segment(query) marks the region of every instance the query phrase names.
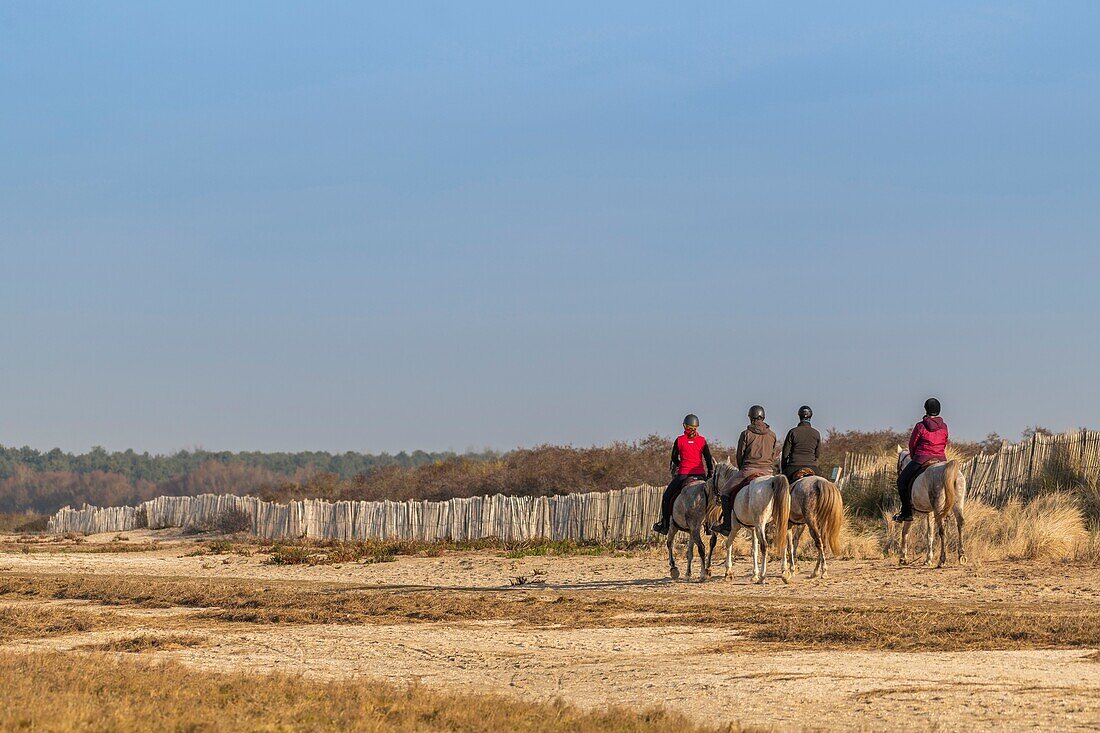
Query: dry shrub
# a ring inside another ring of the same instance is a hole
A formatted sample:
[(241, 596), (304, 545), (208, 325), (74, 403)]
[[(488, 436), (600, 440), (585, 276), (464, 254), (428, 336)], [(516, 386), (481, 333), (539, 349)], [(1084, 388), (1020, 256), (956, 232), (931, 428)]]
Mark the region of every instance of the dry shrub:
[(38, 533), (45, 532), (49, 517), (44, 515), (29, 513), (0, 513), (0, 532), (27, 533)]
[(252, 519), (251, 515), (248, 511), (237, 508), (230, 508), (224, 510), (218, 514), (214, 521), (213, 526), (216, 531), (225, 534), (231, 534), (251, 531), (252, 527)]
[[(845, 520), (842, 526), (838, 546), (832, 549), (832, 556), (844, 559), (868, 559), (881, 558), (884, 553), (884, 543), (881, 526), (875, 525), (851, 517), (846, 514)], [(816, 552), (808, 532), (804, 532), (802, 542), (800, 546), (800, 556), (816, 558)]]
[(497, 733), (516, 731), (640, 733), (646, 731), (666, 733), (694, 733), (704, 730), (681, 715), (656, 708), (635, 711), (610, 706), (587, 712), (562, 702), (545, 703), (499, 696), (443, 693), (415, 686), (404, 688), (376, 680), (318, 681), (282, 674), (253, 676), (195, 670), (171, 661), (151, 662), (93, 654), (83, 656), (42, 653), (26, 655), (0, 653), (0, 684), (5, 692), (5, 704), (0, 707), (0, 730), (91, 730), (127, 733), (160, 730), (219, 732), (226, 731), (385, 731), (406, 732), (436, 730)]

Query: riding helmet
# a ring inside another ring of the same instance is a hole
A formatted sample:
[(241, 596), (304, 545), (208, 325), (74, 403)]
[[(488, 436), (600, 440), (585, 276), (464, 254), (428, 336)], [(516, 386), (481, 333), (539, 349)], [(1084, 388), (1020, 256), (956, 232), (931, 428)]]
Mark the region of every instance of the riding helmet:
[(698, 428), (700, 424), (699, 419), (695, 414), (689, 414), (684, 417), (683, 424), (686, 427), (693, 427)]
[(761, 420), (765, 419), (765, 411), (763, 407), (759, 405), (753, 405), (748, 412), (748, 416), (750, 420)]
[(811, 408), (806, 405), (804, 405), (799, 408), (798, 412), (798, 416), (800, 420), (808, 420), (812, 418), (813, 412)]
[(925, 413), (930, 416), (939, 416), (941, 409), (940, 401), (936, 398), (928, 398), (924, 405)]

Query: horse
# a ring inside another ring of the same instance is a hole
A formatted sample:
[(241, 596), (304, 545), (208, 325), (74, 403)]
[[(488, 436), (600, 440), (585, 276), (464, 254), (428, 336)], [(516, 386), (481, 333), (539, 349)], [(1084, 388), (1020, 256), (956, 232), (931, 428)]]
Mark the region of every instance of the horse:
[[(936, 568), (941, 568), (946, 564), (947, 546), (945, 519), (949, 513), (953, 513), (958, 531), (958, 562), (965, 565), (967, 561), (964, 546), (964, 515), (966, 492), (966, 479), (960, 472), (958, 461), (952, 460), (945, 462), (938, 462), (925, 469), (912, 483), (911, 496), (914, 511), (927, 515), (927, 534), (928, 544), (925, 566), (933, 566), (934, 543), (933, 522), (934, 517), (940, 543), (940, 556)], [(900, 550), (900, 565), (908, 564), (908, 534), (913, 523), (911, 519), (902, 524)], [(910, 454), (899, 446), (897, 468), (899, 474), (911, 461)]]
[[(687, 553), (687, 578), (691, 578), (693, 553), (697, 547), (699, 553), (700, 571), (699, 581), (703, 583), (709, 575), (709, 564), (701, 535), (710, 509), (717, 501), (717, 494), (714, 488), (714, 478), (703, 481), (695, 481), (684, 487), (674, 502), (666, 541), (669, 559), (670, 575), (673, 579), (678, 579), (680, 574), (674, 559), (673, 544), (677, 531), (684, 531), (690, 534)], [(714, 537), (710, 545), (713, 552)]]
[[(740, 489), (733, 503), (732, 518), (736, 524), (726, 538), (725, 580), (732, 580), (732, 552), (734, 540), (739, 527), (750, 528), (752, 536), (752, 555), (753, 569), (752, 582), (761, 584), (765, 582), (767, 559), (767, 541), (765, 531), (767, 524), (774, 518), (776, 522), (774, 549), (776, 553), (781, 553), (787, 536), (790, 505), (790, 494), (788, 478), (781, 474), (755, 479)], [(712, 479), (717, 492), (735, 479), (737, 469), (728, 460), (716, 465)], [(709, 567), (717, 537), (713, 536), (711, 543), (711, 552), (706, 562)], [(715, 520), (720, 513), (720, 507), (716, 507), (712, 516)], [(789, 582), (789, 571), (785, 570), (784, 582)]]
[(798, 545), (804, 530), (808, 528), (818, 552), (817, 562), (810, 578), (827, 578), (826, 550), (830, 550), (835, 553), (844, 516), (842, 495), (834, 483), (820, 476), (808, 476), (796, 481), (790, 488), (790, 507), (789, 523), (795, 525), (787, 536), (783, 564), (783, 578), (790, 578), (787, 571), (788, 563), (794, 573), (799, 572), (797, 561)]

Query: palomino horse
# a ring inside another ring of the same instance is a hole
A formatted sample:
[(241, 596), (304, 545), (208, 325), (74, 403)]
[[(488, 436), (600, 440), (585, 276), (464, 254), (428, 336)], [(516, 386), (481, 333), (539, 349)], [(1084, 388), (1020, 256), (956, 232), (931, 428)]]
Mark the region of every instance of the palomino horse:
[(820, 476), (808, 476), (797, 481), (790, 487), (791, 501), (789, 520), (793, 526), (787, 537), (784, 557), (783, 578), (790, 578), (787, 571), (788, 561), (793, 572), (798, 574), (797, 553), (803, 530), (808, 528), (818, 552), (818, 559), (810, 578), (827, 578), (826, 550), (830, 550), (835, 553), (839, 540), (839, 536), (844, 517), (842, 496), (835, 484)]
[[(701, 535), (708, 511), (718, 500), (712, 478), (706, 481), (696, 481), (684, 487), (674, 503), (669, 525), (666, 543), (669, 557), (670, 575), (675, 580), (680, 574), (674, 559), (673, 544), (677, 531), (684, 531), (690, 534), (687, 553), (687, 579), (691, 577), (693, 551), (698, 548), (700, 568), (700, 582), (705, 581), (709, 574), (709, 567), (703, 541)], [(710, 546), (713, 550), (713, 539)]]
[[(734, 539), (738, 529), (742, 527), (751, 529), (752, 541), (753, 583), (764, 584), (767, 562), (767, 543), (765, 531), (767, 525), (774, 517), (776, 528), (774, 549), (777, 554), (783, 552), (787, 534), (790, 505), (789, 483), (785, 476), (777, 475), (754, 479), (738, 491), (733, 504), (732, 519), (736, 522), (726, 539), (725, 580), (732, 580), (732, 552)], [(716, 488), (720, 489), (736, 479), (737, 469), (727, 460), (716, 465), (712, 480)], [(717, 537), (712, 537), (710, 555), (706, 561), (709, 566)], [(789, 581), (789, 571), (784, 580)]]
[[(914, 511), (927, 515), (927, 536), (928, 544), (925, 564), (932, 567), (934, 550), (933, 517), (936, 523), (940, 544), (940, 557), (936, 568), (943, 567), (946, 562), (947, 546), (945, 519), (949, 513), (953, 512), (958, 532), (958, 559), (961, 565), (967, 562), (963, 537), (966, 478), (960, 473), (957, 460), (936, 463), (926, 469), (913, 481), (911, 497)], [(902, 523), (900, 550), (900, 564), (908, 564), (908, 534), (912, 524), (912, 520)], [(900, 473), (911, 460), (910, 454), (899, 447), (897, 468)]]

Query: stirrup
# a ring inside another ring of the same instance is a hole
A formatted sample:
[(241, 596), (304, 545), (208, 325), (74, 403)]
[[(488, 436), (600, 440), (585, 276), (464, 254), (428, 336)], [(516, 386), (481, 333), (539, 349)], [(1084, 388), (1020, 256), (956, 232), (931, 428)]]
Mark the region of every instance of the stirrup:
[(893, 516), (893, 522), (902, 522), (913, 521), (913, 517), (912, 513), (905, 515), (902, 511)]

